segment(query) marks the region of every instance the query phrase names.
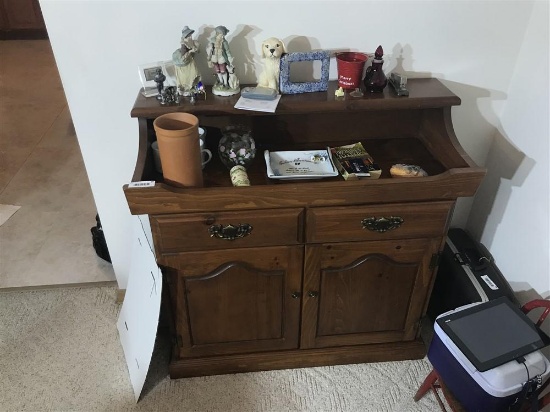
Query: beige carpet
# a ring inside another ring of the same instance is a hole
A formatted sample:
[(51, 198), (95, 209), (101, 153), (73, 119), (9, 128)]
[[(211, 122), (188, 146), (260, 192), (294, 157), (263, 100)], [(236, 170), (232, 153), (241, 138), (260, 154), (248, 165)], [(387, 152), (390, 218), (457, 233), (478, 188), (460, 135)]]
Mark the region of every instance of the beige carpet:
[(22, 206), (8, 221), (0, 225), (0, 288), (40, 287), (53, 285), (116, 282), (113, 266), (97, 257), (93, 248), (90, 228), (96, 224), (95, 217), (97, 211), (74, 127), (49, 40), (0, 40), (0, 223), (5, 209), (9, 214), (11, 205)]
[(439, 411), (433, 394), (429, 394), (416, 404), (412, 396), (431, 367), (427, 360), (365, 364), (288, 370), (170, 380), (167, 374), (168, 344), (159, 337), (141, 400), (135, 403), (116, 328), (119, 306), (114, 303), (116, 291), (115, 287), (52, 288), (47, 290), (0, 292), (0, 411), (262, 411), (268, 412), (291, 411)]

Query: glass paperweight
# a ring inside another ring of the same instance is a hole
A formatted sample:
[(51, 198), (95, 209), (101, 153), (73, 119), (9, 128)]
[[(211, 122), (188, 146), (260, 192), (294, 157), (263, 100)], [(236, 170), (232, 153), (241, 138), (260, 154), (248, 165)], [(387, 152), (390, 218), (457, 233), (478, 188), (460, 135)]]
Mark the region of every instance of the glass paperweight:
[(229, 170), (236, 166), (241, 166), (248, 167), (255, 157), (256, 151), (256, 146), (250, 130), (243, 126), (227, 126), (223, 132), (219, 143), (218, 150), (219, 155), (222, 162)]
[(350, 96), (355, 97), (362, 97), (364, 95), (360, 88), (355, 88), (355, 90), (350, 93)]

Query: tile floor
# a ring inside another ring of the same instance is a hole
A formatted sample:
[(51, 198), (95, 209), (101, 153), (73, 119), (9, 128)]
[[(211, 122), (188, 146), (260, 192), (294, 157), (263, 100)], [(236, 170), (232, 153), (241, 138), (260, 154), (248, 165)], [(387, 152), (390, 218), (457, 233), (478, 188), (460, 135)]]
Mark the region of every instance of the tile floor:
[(0, 204), (18, 205), (22, 207), (0, 228), (0, 288), (41, 287), (61, 285), (114, 282), (115, 278), (111, 264), (97, 257), (93, 248), (90, 228), (95, 225), (96, 209), (71, 118), (49, 41), (45, 40), (16, 41), (0, 41)]

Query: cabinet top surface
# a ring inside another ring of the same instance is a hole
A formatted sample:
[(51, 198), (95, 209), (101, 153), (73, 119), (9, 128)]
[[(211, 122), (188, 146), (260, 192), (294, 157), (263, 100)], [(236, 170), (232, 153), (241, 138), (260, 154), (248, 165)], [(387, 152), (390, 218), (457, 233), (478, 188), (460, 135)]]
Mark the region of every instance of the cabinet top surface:
[(192, 113), (196, 115), (209, 115), (213, 116), (226, 115), (238, 115), (259, 116), (285, 114), (310, 113), (332, 111), (392, 110), (432, 108), (459, 105), (461, 101), (459, 97), (454, 94), (437, 79), (431, 78), (409, 79), (407, 86), (410, 96), (397, 96), (391, 85), (387, 86), (382, 93), (367, 93), (362, 97), (358, 98), (350, 97), (348, 92), (344, 98), (336, 98), (334, 93), (337, 88), (337, 81), (330, 81), (327, 92), (321, 92), (283, 95), (274, 114), (235, 109), (234, 106), (241, 94), (227, 97), (216, 96), (211, 93), (211, 88), (207, 86), (207, 97), (205, 101), (201, 97), (193, 106), (186, 97), (180, 104), (162, 105), (153, 97), (146, 98), (139, 92), (131, 113), (131, 117), (144, 118), (155, 118), (163, 114), (178, 111)]

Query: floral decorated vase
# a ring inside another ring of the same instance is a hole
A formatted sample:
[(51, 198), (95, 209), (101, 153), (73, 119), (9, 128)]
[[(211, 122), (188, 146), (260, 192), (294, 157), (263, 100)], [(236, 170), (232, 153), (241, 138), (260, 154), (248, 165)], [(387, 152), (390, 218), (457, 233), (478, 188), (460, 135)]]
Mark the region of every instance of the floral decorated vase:
[(235, 166), (244, 166), (246, 169), (254, 159), (256, 152), (256, 146), (250, 130), (243, 126), (228, 126), (223, 132), (218, 147), (218, 151), (221, 161), (229, 170)]

